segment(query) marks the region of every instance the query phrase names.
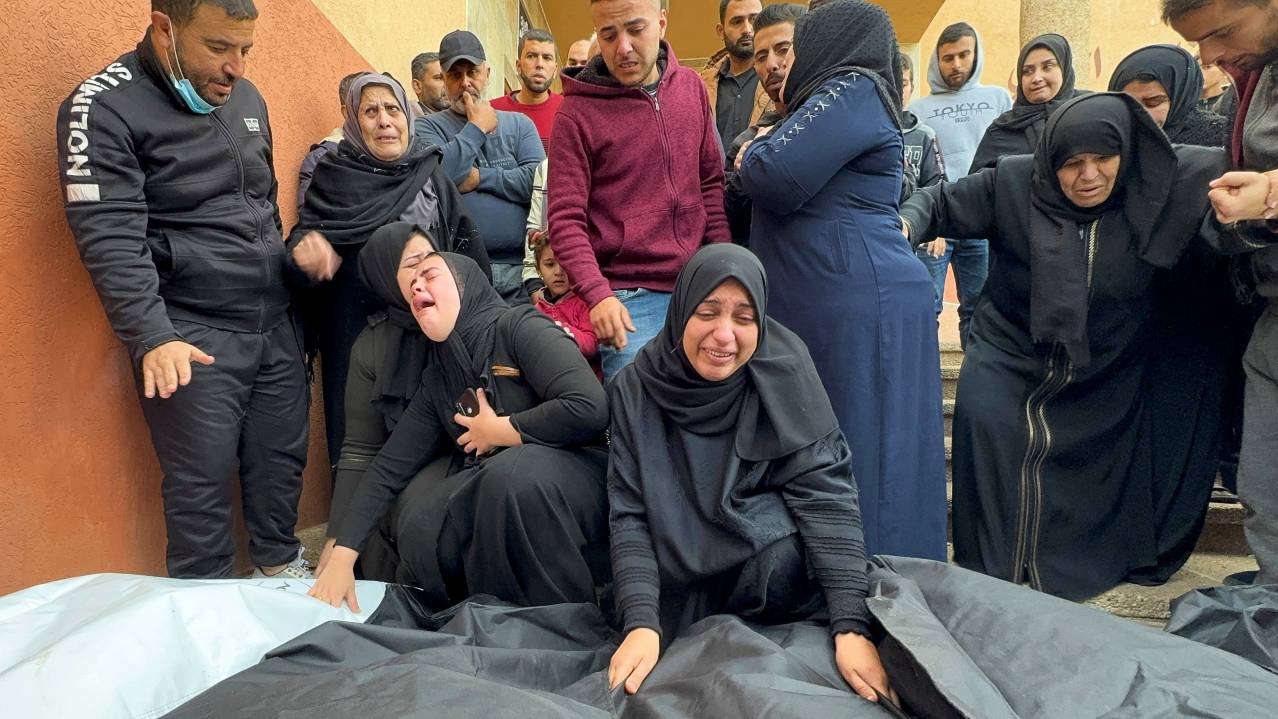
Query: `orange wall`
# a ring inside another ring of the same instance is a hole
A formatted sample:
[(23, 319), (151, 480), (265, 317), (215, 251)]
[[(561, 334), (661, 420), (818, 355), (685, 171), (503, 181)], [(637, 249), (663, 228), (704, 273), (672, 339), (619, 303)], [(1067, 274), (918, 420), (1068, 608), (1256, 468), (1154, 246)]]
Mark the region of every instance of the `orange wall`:
[[(102, 571), (164, 574), (164, 535), (159, 472), (134, 389), (126, 352), (111, 332), (65, 223), (56, 174), (55, 117), (58, 105), (77, 84), (135, 46), (149, 20), (148, 0), (64, 0), (52, 3), (0, 0), (0, 15), (8, 19), (0, 59), (5, 71), (0, 87), (0, 145), (7, 155), (0, 166), (0, 325), (0, 461), (0, 594), (49, 580)], [(370, 67), (308, 0), (262, 1), (249, 74), (269, 102), (285, 227), (295, 220), (296, 170), (308, 146), (340, 122), (335, 95), (338, 81), (346, 73)], [(313, 410), (311, 450), (299, 528), (322, 522), (327, 510), (329, 481), (323, 436)]]

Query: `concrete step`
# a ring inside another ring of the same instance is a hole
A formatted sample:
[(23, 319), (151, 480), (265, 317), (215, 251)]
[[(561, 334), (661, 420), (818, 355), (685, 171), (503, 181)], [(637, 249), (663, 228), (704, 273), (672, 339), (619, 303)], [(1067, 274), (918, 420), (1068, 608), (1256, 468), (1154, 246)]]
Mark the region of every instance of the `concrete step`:
[(1083, 603), (1121, 617), (1159, 628), (1164, 627), (1170, 616), (1170, 602), (1188, 592), (1196, 589), (1221, 585), (1225, 577), (1235, 572), (1255, 570), (1256, 564), (1253, 558), (1247, 555), (1225, 554), (1207, 551), (1197, 551), (1190, 557), (1185, 566), (1164, 585), (1151, 587), (1128, 584), (1122, 584), (1094, 598)]
[(942, 396), (943, 400), (952, 400), (956, 398), (957, 384), (960, 374), (961, 362), (955, 363), (952, 362), (941, 366)]

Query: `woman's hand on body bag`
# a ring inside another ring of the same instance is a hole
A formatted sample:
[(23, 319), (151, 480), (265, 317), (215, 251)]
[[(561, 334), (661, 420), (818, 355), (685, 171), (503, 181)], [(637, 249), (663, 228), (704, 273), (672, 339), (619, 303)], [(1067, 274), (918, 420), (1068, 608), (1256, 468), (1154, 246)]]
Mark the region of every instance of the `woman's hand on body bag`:
[(608, 671), (608, 685), (610, 690), (624, 683), (627, 694), (635, 694), (655, 666), (660, 656), (660, 635), (651, 629), (638, 628), (630, 631), (612, 656)]
[(334, 607), (340, 607), (344, 600), (353, 612), (360, 613), (357, 597), (353, 568), (359, 552), (346, 547), (335, 547), (328, 561), (317, 573), (317, 578), (308, 595)]
[(878, 702), (880, 694), (884, 694), (895, 704), (900, 704), (897, 695), (889, 686), (887, 675), (874, 644), (867, 638), (852, 632), (835, 635), (835, 659), (838, 670), (856, 694), (869, 701)]
[(316, 231), (309, 231), (292, 250), (292, 256), (295, 263), (307, 276), (316, 281), (324, 281), (331, 280), (342, 264), (342, 260), (324, 236)]
[(480, 456), (495, 448), (502, 447), (518, 446), (522, 444), (522, 439), (508, 417), (498, 416), (487, 401), (485, 390), (479, 389), (476, 394), (480, 411), (472, 418), (457, 412), (454, 416), (454, 421), (467, 430), (457, 440), (458, 445), (462, 447), (464, 452)]

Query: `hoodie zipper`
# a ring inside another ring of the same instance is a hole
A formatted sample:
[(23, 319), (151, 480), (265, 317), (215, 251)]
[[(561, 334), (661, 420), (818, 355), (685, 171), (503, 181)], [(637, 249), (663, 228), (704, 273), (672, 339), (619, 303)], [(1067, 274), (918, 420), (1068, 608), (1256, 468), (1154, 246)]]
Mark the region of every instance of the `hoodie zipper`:
[[(1020, 495), (1017, 523), (1017, 544), (1014, 554), (1011, 581), (1021, 583), (1026, 577), (1034, 589), (1041, 591), (1043, 586), (1038, 564), (1038, 555), (1043, 510), (1042, 493), (1042, 467), (1053, 447), (1052, 430), (1046, 414), (1046, 405), (1072, 383), (1075, 369), (1060, 343), (1056, 343), (1049, 354), (1044, 381), (1029, 395), (1024, 408), (1028, 431), (1026, 450), (1021, 466), (1019, 483)], [(1099, 220), (1095, 220), (1087, 229), (1087, 284), (1089, 295), (1093, 283)]]
[(661, 84), (658, 84), (658, 91), (649, 94), (646, 90), (640, 90), (651, 101), (658, 126), (659, 134), (661, 138), (666, 164), (666, 178), (669, 195), (674, 201), (675, 210), (671, 217), (672, 229), (674, 228), (679, 204), (673, 176), (673, 159), (657, 94)]
[[(211, 113), (210, 116), (221, 131), (229, 145), (236, 162), (238, 174), (238, 183), (242, 199), (254, 218), (254, 222), (258, 244), (263, 248), (263, 263), (268, 283), (271, 276), (270, 256), (269, 249), (263, 239), (262, 217), (247, 196), (247, 190), (246, 173), (240, 149), (228, 127), (217, 113)], [(265, 315), (265, 297), (260, 297), (258, 303), (257, 332), (262, 333)]]

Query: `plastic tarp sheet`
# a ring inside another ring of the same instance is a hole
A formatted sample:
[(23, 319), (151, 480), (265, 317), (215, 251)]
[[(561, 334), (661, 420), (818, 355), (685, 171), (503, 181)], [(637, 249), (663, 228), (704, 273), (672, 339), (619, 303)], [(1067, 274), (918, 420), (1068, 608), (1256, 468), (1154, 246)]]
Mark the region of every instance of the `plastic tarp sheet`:
[[(1190, 592), (1172, 602), (1172, 612), (1167, 628), (1168, 632), (1231, 652), (1278, 674), (1278, 585), (1216, 587)], [(1273, 713), (1278, 716), (1278, 707)]]
[[(171, 713), (175, 719), (236, 716), (361, 717), (466, 717), (536, 719), (543, 717), (760, 717), (829, 719), (891, 716), (887, 710), (853, 696), (835, 669), (828, 630), (812, 622), (760, 627), (723, 615), (702, 620), (669, 646), (637, 696), (606, 687), (606, 667), (619, 638), (596, 608), (585, 604), (519, 609), (475, 599), (436, 616), (417, 610), (410, 590), (392, 586), (376, 616), (366, 624), (328, 623), (274, 649), (263, 662), (223, 682)], [(971, 572), (924, 560), (876, 558), (870, 607), (886, 632), (879, 648), (907, 712), (918, 717), (1022, 718), (1139, 717), (1272, 717), (1278, 704), (1278, 678), (1256, 665), (1227, 652)]]
[[(44, 584), (0, 598), (0, 717), (158, 717), (220, 681), (258, 663), (267, 651), (332, 619), (359, 622), (368, 616), (330, 607), (305, 595), (310, 583), (284, 579), (215, 580), (180, 580), (117, 574), (98, 574)], [(358, 588), (361, 607), (377, 607), (387, 590), (381, 582), (360, 582)]]

